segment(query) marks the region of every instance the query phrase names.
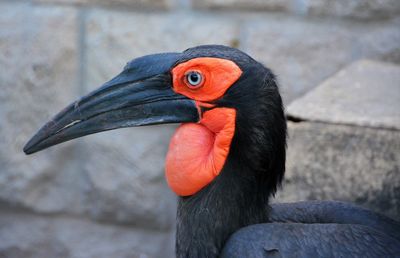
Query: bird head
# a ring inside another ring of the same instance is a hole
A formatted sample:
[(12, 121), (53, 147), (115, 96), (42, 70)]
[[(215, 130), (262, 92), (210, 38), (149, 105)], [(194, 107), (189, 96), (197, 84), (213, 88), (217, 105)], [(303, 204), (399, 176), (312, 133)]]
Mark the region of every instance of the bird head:
[[(195, 195), (218, 177), (230, 158), (250, 169), (274, 191), (283, 176), (285, 156), (285, 145), (286, 127), (281, 100), (274, 76), (269, 70), (246, 54), (236, 49), (224, 46), (208, 45), (191, 48), (181, 53), (167, 53), (148, 55), (130, 61), (124, 68), (122, 72), (99, 88), (69, 105), (41, 128), (24, 147), (24, 152), (30, 154), (72, 139), (103, 131), (126, 127), (171, 123), (181, 123), (171, 140), (166, 160), (166, 179), (171, 189), (179, 196), (188, 196)], [(270, 176), (264, 176), (264, 170), (269, 170)]]

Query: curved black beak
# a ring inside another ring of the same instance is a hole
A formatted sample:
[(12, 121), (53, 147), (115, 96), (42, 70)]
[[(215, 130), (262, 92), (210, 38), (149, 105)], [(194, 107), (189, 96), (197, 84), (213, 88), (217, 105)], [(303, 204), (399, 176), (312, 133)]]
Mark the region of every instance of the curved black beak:
[(168, 123), (191, 122), (197, 122), (199, 118), (198, 110), (193, 100), (178, 94), (172, 90), (170, 71), (171, 67), (178, 61), (181, 54), (177, 53), (168, 53), (145, 56), (131, 61), (120, 74), (99, 88), (71, 104), (59, 113), (39, 130), (29, 141), (23, 149), (26, 154), (31, 154), (57, 144), (76, 138), (103, 131), (127, 127)]

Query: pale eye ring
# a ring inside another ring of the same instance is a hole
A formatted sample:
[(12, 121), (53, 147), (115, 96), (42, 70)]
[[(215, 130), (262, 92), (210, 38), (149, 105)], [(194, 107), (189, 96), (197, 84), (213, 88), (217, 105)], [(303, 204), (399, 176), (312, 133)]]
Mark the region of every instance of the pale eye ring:
[(197, 87), (201, 86), (201, 85), (203, 81), (203, 77), (201, 73), (197, 71), (191, 71), (186, 74), (186, 80), (189, 87), (197, 88)]

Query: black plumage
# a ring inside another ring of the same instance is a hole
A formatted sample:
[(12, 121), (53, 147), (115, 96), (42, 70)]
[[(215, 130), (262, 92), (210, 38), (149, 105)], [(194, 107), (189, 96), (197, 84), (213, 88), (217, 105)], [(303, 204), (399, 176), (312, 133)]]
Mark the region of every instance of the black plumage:
[(329, 201), (309, 201), (296, 203), (275, 204), (271, 205), (268, 223), (254, 225), (243, 228), (233, 234), (226, 243), (220, 257), (224, 258), (257, 257), (344, 257), (400, 257), (400, 224), (386, 217), (348, 203)]

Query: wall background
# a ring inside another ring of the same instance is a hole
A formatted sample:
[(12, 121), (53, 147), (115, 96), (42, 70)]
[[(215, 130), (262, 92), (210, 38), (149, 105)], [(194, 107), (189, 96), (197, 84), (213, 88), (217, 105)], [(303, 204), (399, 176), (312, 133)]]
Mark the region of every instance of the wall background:
[[(354, 61), (365, 58), (400, 64), (400, 2), (396, 0), (227, 0), (192, 1), (188, 0), (28, 0), (8, 1), (0, 0), (0, 257), (173, 257), (175, 208), (175, 197), (166, 186), (163, 175), (164, 155), (175, 126), (160, 126), (124, 129), (90, 136), (29, 156), (23, 154), (22, 147), (39, 127), (65, 106), (80, 96), (96, 88), (119, 72), (126, 63), (133, 58), (154, 52), (181, 51), (192, 46), (215, 43), (228, 45), (242, 49), (272, 69), (278, 75), (285, 104), (287, 105)], [(294, 189), (286, 199), (297, 199)], [(327, 196), (320, 194), (312, 197), (317, 198)]]

